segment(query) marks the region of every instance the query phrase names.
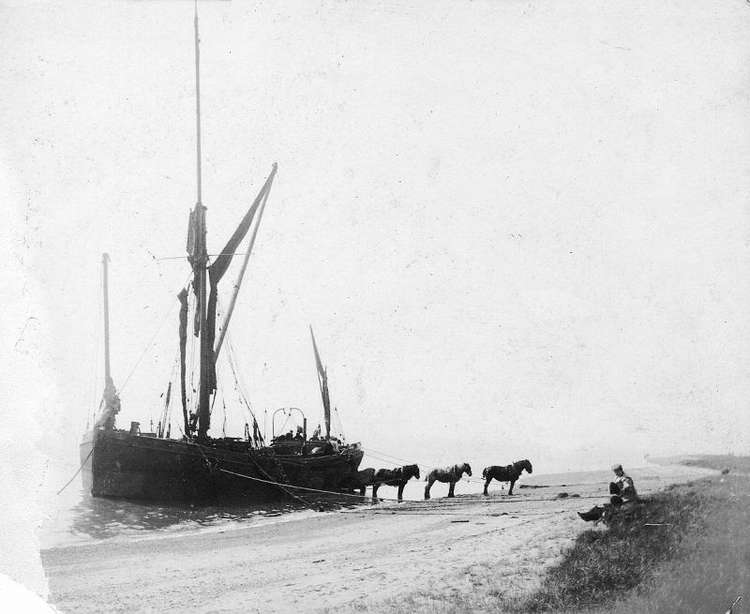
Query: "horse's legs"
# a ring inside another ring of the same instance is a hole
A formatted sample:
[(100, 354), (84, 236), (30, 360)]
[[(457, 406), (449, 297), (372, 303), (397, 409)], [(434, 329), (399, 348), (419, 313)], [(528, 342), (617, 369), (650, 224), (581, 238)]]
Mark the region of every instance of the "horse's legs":
[(366, 488), (366, 486), (361, 486), (359, 490), (359, 492), (360, 496), (364, 497)]
[(373, 501), (377, 501), (377, 492), (379, 488), (380, 484), (381, 483), (375, 482), (372, 487), (372, 497)]
[(448, 497), (452, 497), (456, 496), (454, 494), (455, 482), (451, 481), (450, 483)]
[(488, 487), (493, 478), (490, 476), (488, 476), (485, 483), (484, 488), (483, 494), (486, 496), (488, 496)]
[(434, 482), (434, 479), (429, 479), (425, 488), (424, 497), (426, 499), (430, 499), (430, 489)]
[(403, 493), (406, 482), (400, 482), (398, 485), (398, 496), (397, 494), (398, 501), (402, 501)]
[(515, 480), (512, 480), (511, 479), (510, 484), (508, 495), (512, 495), (513, 493), (513, 487), (515, 483)]

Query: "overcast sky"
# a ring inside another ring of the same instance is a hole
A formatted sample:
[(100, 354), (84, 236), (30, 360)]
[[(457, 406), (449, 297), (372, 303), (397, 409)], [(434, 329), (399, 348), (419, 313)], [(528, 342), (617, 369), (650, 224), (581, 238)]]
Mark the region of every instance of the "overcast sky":
[[(299, 405), (315, 423), (322, 414), (307, 325), (313, 324), (346, 436), (369, 449), (428, 464), (469, 461), (478, 466), (528, 457), (542, 473), (643, 461), (644, 454), (749, 451), (750, 350), (748, 260), (750, 7), (743, 0), (699, 2), (559, 2), (277, 3), (201, 2), (203, 145), (209, 252), (219, 252), (275, 162), (280, 166), (230, 332), (243, 387), (261, 420), (265, 409)], [(190, 272), (184, 256), (187, 216), (195, 201), (193, 10), (191, 2), (0, 3), (1, 151), (3, 201), (11, 204), (12, 224), (3, 228), (5, 287), (23, 291), (4, 316), (5, 360), (16, 366), (2, 407), (19, 451), (30, 437), (47, 457), (41, 476), (57, 487), (77, 465), (77, 444), (102, 391), (100, 260), (104, 250), (111, 255), (112, 373), (124, 401), (118, 424), (156, 421), (177, 350), (177, 294)], [(224, 366), (228, 434), (241, 433), (245, 419)], [(235, 263), (223, 287), (225, 305), (237, 268)], [(213, 414), (220, 435), (224, 408)]]

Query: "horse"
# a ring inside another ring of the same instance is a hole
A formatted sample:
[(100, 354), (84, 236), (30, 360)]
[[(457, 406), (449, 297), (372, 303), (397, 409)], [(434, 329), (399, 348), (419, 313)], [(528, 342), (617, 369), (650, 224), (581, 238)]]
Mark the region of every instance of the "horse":
[(485, 480), (484, 491), (483, 495), (488, 495), (487, 489), (493, 478), (500, 482), (509, 482), (510, 486), (508, 494), (513, 495), (513, 487), (515, 483), (519, 478), (524, 468), (530, 475), (532, 472), (532, 464), (527, 458), (507, 466), (492, 466), (484, 468), (482, 476)]
[(418, 465), (414, 464), (392, 469), (380, 469), (375, 473), (372, 484), (373, 486), (372, 493), (373, 499), (377, 499), (377, 494), (378, 488), (382, 485), (398, 487), (398, 500), (402, 501), (403, 491), (405, 486), (411, 477), (420, 478), (420, 473)]
[(358, 471), (355, 478), (356, 487), (359, 491), (360, 496), (364, 496), (366, 487), (373, 484), (374, 477), (377, 471), (373, 468), (366, 468), (366, 469)]
[(454, 493), (455, 483), (461, 479), (465, 472), (468, 476), (472, 475), (471, 466), (467, 463), (455, 465), (451, 467), (434, 469), (426, 476), (425, 480), (427, 484), (425, 488), (424, 499), (430, 499), (430, 490), (434, 482), (450, 483), (448, 497), (455, 497)]

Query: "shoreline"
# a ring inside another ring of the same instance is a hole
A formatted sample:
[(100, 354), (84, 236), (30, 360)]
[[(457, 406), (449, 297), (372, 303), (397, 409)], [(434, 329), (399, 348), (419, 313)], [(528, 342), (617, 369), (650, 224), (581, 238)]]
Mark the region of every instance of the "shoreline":
[[(182, 538), (190, 535), (266, 527), (274, 524), (314, 518), (322, 514), (344, 513), (372, 506), (369, 491), (366, 499), (352, 502), (344, 498), (340, 509), (323, 512), (301, 507), (296, 509), (275, 511), (271, 514), (239, 513), (234, 517), (235, 506), (227, 507), (228, 515), (219, 518), (219, 512), (226, 511), (220, 506), (209, 506), (212, 519), (198, 521), (188, 518), (170, 520), (163, 527), (137, 528), (124, 524), (115, 526), (107, 536), (94, 535), (81, 531), (72, 531), (69, 525), (74, 519), (71, 509), (94, 502), (90, 496), (80, 495), (55, 512), (54, 519), (45, 523), (38, 535), (42, 545), (41, 552), (71, 546), (159, 539)], [(599, 483), (606, 487), (610, 472), (605, 469), (586, 471), (524, 475), (516, 486), (516, 494), (532, 497), (545, 493), (545, 489), (564, 489), (591, 492), (596, 482), (583, 479), (595, 475), (601, 478)], [(651, 463), (641, 467), (634, 467), (631, 472), (638, 483), (653, 479), (654, 474), (659, 474), (663, 486), (680, 477), (687, 471), (694, 473), (711, 470), (694, 466)], [(168, 514), (173, 509), (191, 510), (200, 515), (200, 508), (193, 509), (183, 505), (174, 506), (102, 499), (115, 508), (119, 504), (134, 507), (126, 511), (135, 513), (162, 508)], [(474, 477), (469, 480), (465, 478), (457, 484), (457, 499), (480, 495), (484, 480)], [(413, 480), (408, 484), (404, 494), (404, 503), (423, 505), (422, 490), (425, 482)], [(382, 488), (380, 508), (396, 503), (396, 489)], [(436, 482), (433, 491), (433, 500), (444, 499), (447, 492), (447, 486)], [(504, 496), (508, 486), (493, 482), (490, 486), (490, 495)], [(592, 496), (597, 499), (599, 491), (594, 490)]]
[[(557, 485), (518, 490), (511, 498), (497, 489), (488, 497), (471, 493), (454, 498), (436, 497), (428, 501), (410, 501), (329, 512), (310, 517), (183, 532), (54, 547), (41, 552), (50, 588), (50, 601), (63, 612), (190, 611), (222, 612), (249, 611), (267, 612), (324, 611), (329, 608), (370, 608), (418, 589), (439, 595), (471, 590), (486, 581), (478, 571), (490, 564), (494, 575), (501, 574), (510, 592), (525, 593), (539, 582), (545, 568), (559, 559), (564, 548), (589, 526), (574, 513), (592, 506), (590, 499), (606, 499), (600, 484), (589, 484), (560, 499)], [(684, 483), (708, 473), (685, 467), (641, 489), (647, 494), (672, 483)]]

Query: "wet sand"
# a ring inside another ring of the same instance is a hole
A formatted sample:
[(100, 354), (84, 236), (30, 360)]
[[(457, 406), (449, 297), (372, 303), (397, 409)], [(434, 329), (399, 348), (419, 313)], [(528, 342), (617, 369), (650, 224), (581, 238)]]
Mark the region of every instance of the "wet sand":
[[(436, 595), (468, 591), (486, 579), (486, 563), (491, 565), (494, 580), (501, 576), (507, 591), (525, 591), (534, 587), (546, 566), (557, 560), (563, 548), (588, 526), (575, 513), (603, 501), (601, 485), (559, 485), (520, 489), (510, 498), (496, 486), (490, 497), (475, 494), (417, 502), (387, 503), (343, 511), (322, 513), (312, 518), (284, 520), (260, 525), (174, 535), (156, 535), (134, 539), (110, 539), (91, 544), (54, 548), (41, 552), (50, 587), (50, 602), (64, 612), (313, 612), (333, 608), (368, 609), (385, 600), (421, 590)], [(644, 494), (671, 483), (683, 482), (706, 474), (706, 470), (682, 468), (639, 482)], [(382, 489), (380, 495), (393, 495), (393, 489)], [(570, 496), (558, 499), (560, 491)], [(445, 494), (436, 487), (435, 495)]]

